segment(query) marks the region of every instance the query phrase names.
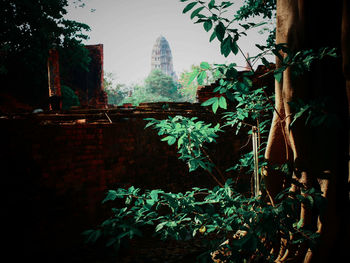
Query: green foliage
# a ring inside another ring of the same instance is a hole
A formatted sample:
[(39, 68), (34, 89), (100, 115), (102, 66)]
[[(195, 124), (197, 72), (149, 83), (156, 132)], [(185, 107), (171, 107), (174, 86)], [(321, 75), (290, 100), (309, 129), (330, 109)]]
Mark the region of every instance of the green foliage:
[(161, 102), (180, 101), (184, 101), (184, 96), (180, 93), (180, 89), (179, 84), (175, 82), (173, 78), (165, 74), (160, 70), (153, 70), (149, 75), (144, 81), (144, 85), (135, 85), (133, 92), (131, 97), (128, 97), (123, 100), (122, 103), (131, 103), (137, 105), (142, 102)]
[(282, 61), (282, 65), (279, 69), (275, 70), (274, 77), (275, 75), (276, 80), (280, 81), (281, 77), (281, 73), (289, 67), (291, 67), (292, 71), (292, 77), (296, 77), (303, 74), (307, 71), (310, 71), (314, 62), (317, 60), (321, 60), (328, 56), (333, 58), (337, 57), (336, 50), (335, 48), (321, 48), (317, 51), (311, 50), (302, 50), (294, 53), (289, 49), (285, 47), (281, 46), (281, 50), (287, 55), (282, 58), (281, 54), (277, 55), (278, 49), (274, 50), (274, 54)]
[[(214, 70), (213, 65), (211, 65), (207, 62), (203, 62), (198, 65), (191, 65), (191, 71), (185, 71), (180, 74), (179, 82), (180, 86), (179, 91), (182, 97), (182, 101), (192, 102), (196, 102), (197, 89), (199, 85), (208, 85), (214, 82), (218, 78), (214, 74)], [(200, 76), (197, 81), (197, 75), (201, 74)]]
[(165, 74), (160, 70), (153, 70), (150, 74), (145, 80), (145, 87), (148, 92), (159, 95), (163, 97), (167, 97), (171, 100), (173, 101), (177, 101), (181, 99), (181, 97), (179, 93), (178, 92), (178, 84), (175, 82), (173, 78)]
[[(86, 231), (87, 240), (93, 241), (103, 237), (108, 239), (107, 244), (118, 248), (123, 239), (141, 235), (141, 231), (144, 226), (153, 226), (155, 234), (164, 239), (171, 238), (178, 240), (185, 240), (198, 237), (206, 243), (208, 249), (207, 258), (211, 252), (221, 250), (219, 257), (228, 262), (274, 262), (275, 258), (270, 252), (272, 248), (280, 245), (281, 237), (289, 245), (304, 245), (313, 250), (316, 246), (319, 235), (306, 225), (300, 217), (300, 206), (305, 207), (322, 214), (326, 203), (322, 193), (315, 189), (305, 189), (299, 185), (301, 191), (294, 193), (289, 187), (278, 195), (273, 205), (268, 202), (264, 187), (261, 195), (256, 197), (246, 196), (238, 192), (232, 185), (232, 180), (228, 179), (225, 184), (218, 181), (218, 186), (213, 189), (194, 188), (186, 193), (167, 193), (159, 189), (142, 191), (135, 188), (110, 190), (103, 202), (123, 202), (123, 209), (113, 209), (113, 215), (95, 230)], [(195, 118), (188, 118), (180, 116), (170, 117), (165, 120), (148, 119), (147, 127), (153, 127), (168, 145), (176, 145), (181, 159), (188, 164), (190, 173), (200, 167), (207, 171), (214, 178), (213, 170), (217, 169), (206, 152), (205, 147), (207, 143), (215, 142), (222, 127), (232, 127), (238, 132), (244, 127), (249, 127), (248, 136), (258, 133), (258, 165), (253, 158), (253, 152), (248, 152), (243, 155), (236, 165), (228, 169), (236, 175), (240, 169), (252, 174), (256, 167), (260, 171), (268, 164), (263, 158), (270, 121), (275, 110), (272, 97), (265, 92), (265, 87), (260, 88), (254, 87), (251, 77), (255, 73), (253, 68), (248, 72), (238, 72), (235, 63), (212, 65), (203, 61), (199, 66), (193, 68), (192, 73), (186, 73), (183, 79), (189, 85), (195, 82), (202, 86), (209, 77), (216, 81), (215, 96), (201, 104), (205, 107), (210, 107), (215, 115), (219, 111), (228, 110), (222, 114), (224, 125), (207, 124)], [(220, 43), (220, 51), (226, 57), (231, 54), (243, 53), (237, 43), (240, 37), (247, 35), (247, 30), (261, 26), (266, 23), (241, 22), (248, 17), (261, 15), (265, 18), (274, 17), (275, 0), (260, 0), (256, 1), (246, 0), (232, 20), (223, 16), (234, 3), (230, 1), (207, 1), (179, 0), (186, 3), (182, 13), (190, 13), (190, 19), (196, 19), (195, 23), (202, 23), (205, 31), (211, 32), (209, 42), (217, 38)], [(293, 77), (297, 77), (307, 71), (311, 70), (316, 61), (325, 57), (336, 57), (335, 49), (325, 48), (317, 50), (292, 51), (284, 44), (275, 44), (272, 40), (268, 46), (256, 45), (262, 52), (251, 59), (252, 64), (260, 60), (269, 69), (271, 64), (264, 57), (271, 52), (280, 60), (281, 67), (257, 77), (261, 78), (272, 73), (277, 81), (283, 81), (283, 73), (288, 67), (293, 73)], [(295, 100), (289, 103), (293, 111), (291, 127), (299, 119), (305, 119), (306, 124), (316, 127), (331, 124), (332, 114), (323, 110), (327, 100), (306, 102)], [(286, 177), (286, 181), (292, 181), (293, 170), (288, 163), (269, 168), (277, 170)], [(226, 240), (230, 241), (223, 245)]]
[[(89, 62), (88, 54), (81, 42), (89, 37), (84, 33), (91, 29), (85, 24), (65, 19), (64, 16), (67, 12), (68, 1), (44, 0), (45, 1), (28, 0), (24, 1), (20, 0), (0, 0), (0, 15), (1, 19), (0, 28), (0, 72), (2, 79), (2, 85), (6, 88), (11, 88), (11, 92), (16, 92), (23, 95), (27, 99), (38, 100), (37, 96), (45, 94), (47, 87), (47, 60), (50, 49), (54, 48), (60, 50), (60, 62), (69, 61), (64, 65), (79, 66), (86, 68)], [(15, 88), (13, 79), (17, 79)]]
[[(239, 48), (237, 42), (241, 36), (247, 36), (246, 31), (253, 28), (266, 24), (266, 22), (262, 22), (257, 24), (253, 23), (240, 24), (238, 22), (249, 16), (265, 14), (263, 16), (271, 18), (275, 2), (276, 1), (268, 1), (268, 6), (262, 1), (246, 1), (246, 2), (237, 13), (234, 19), (224, 17), (224, 13), (233, 5), (233, 2), (227, 1), (217, 1), (192, 1), (185, 6), (183, 13), (191, 12), (190, 19), (197, 19), (194, 23), (203, 23), (203, 28), (208, 32), (212, 31), (210, 42), (216, 38), (221, 42), (220, 47), (221, 53), (226, 57), (232, 52), (235, 56), (239, 52)], [(232, 27), (233, 23), (238, 23), (241, 28)], [(201, 6), (195, 9), (194, 9), (195, 6)]]
[(106, 219), (96, 230), (89, 230), (85, 232), (87, 242), (93, 242), (102, 237), (106, 240), (108, 246), (114, 246), (117, 250), (124, 239), (141, 236), (142, 226), (153, 226), (155, 234), (164, 239), (172, 238), (176, 240), (185, 240), (192, 238), (210, 236), (211, 242), (204, 240), (208, 250), (206, 255), (219, 248), (221, 243), (228, 238), (230, 241), (226, 246), (220, 246), (232, 252), (224, 256), (227, 262), (244, 262), (244, 260), (260, 260), (264, 258), (264, 262), (273, 262), (274, 258), (270, 253), (270, 248), (279, 243), (279, 239), (282, 235), (289, 244), (298, 244), (307, 242), (312, 249), (319, 235), (303, 227), (299, 219), (298, 207), (302, 204), (310, 208), (321, 209), (326, 205), (321, 193), (313, 188), (300, 194), (286, 190), (277, 197), (279, 203), (273, 207), (260, 198), (248, 198), (236, 192), (232, 186), (231, 181), (227, 181), (224, 187), (216, 187), (212, 190), (195, 188), (185, 193), (168, 193), (159, 189), (142, 191), (133, 187), (125, 189), (110, 190), (103, 202), (124, 202), (124, 208), (114, 208), (112, 218)]
[(298, 119), (303, 119), (302, 124), (306, 126), (322, 128), (334, 128), (339, 126), (339, 120), (335, 114), (327, 111), (324, 109), (334, 108), (327, 106), (332, 102), (327, 98), (322, 98), (313, 100), (307, 103), (300, 99), (296, 99), (288, 103), (293, 111), (293, 118), (289, 128), (291, 129), (294, 127), (295, 123)]
[(73, 106), (80, 106), (79, 98), (78, 97), (72, 89), (66, 86), (62, 85), (61, 87), (62, 103), (62, 109), (64, 110), (68, 110)]
[(108, 73), (104, 73), (103, 85), (108, 97), (108, 104), (115, 105), (119, 105), (124, 99), (127, 95), (128, 92), (125, 84), (114, 84), (114, 78), (112, 73)]
[(244, 5), (238, 10), (236, 16), (235, 14), (235, 18), (238, 20), (242, 20), (247, 19), (251, 17), (258, 16), (263, 16), (263, 18), (268, 18), (270, 19), (275, 16), (276, 4), (276, 0), (245, 0)]
[(134, 105), (139, 105), (140, 103), (151, 102), (172, 102), (171, 98), (162, 96), (158, 94), (149, 93), (145, 88), (144, 86), (137, 84), (133, 86), (133, 92), (131, 96), (129, 97), (124, 98), (121, 103), (122, 104), (126, 103), (130, 103)]
[(195, 171), (198, 167), (202, 167), (203, 169), (211, 171), (213, 164), (210, 160), (205, 152), (205, 144), (217, 141), (214, 139), (218, 137), (217, 133), (221, 131), (219, 123), (213, 128), (211, 124), (207, 124), (195, 117), (191, 118), (187, 118), (182, 116), (176, 116), (174, 117), (169, 117), (165, 120), (158, 120), (151, 118), (145, 120), (149, 121), (145, 128), (152, 126), (155, 129), (159, 130), (158, 135), (163, 136), (162, 141), (166, 141), (170, 145), (176, 144), (180, 155), (179, 159), (185, 161), (188, 165), (190, 172)]

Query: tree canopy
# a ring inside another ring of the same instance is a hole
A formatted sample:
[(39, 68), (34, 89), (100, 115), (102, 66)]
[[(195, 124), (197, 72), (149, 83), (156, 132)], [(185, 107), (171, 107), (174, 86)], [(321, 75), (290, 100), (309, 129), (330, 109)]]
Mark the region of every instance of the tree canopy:
[(178, 101), (182, 101), (183, 98), (179, 91), (179, 83), (175, 82), (173, 78), (165, 74), (160, 70), (153, 70), (147, 77), (144, 81), (143, 85), (135, 85), (133, 91), (132, 96), (125, 98), (124, 103), (131, 103), (136, 105), (142, 102), (161, 102)]
[[(28, 0), (24, 1), (18, 0), (0, 0), (0, 15), (1, 19), (0, 26), (0, 75), (3, 89), (2, 92), (8, 92), (23, 100), (28, 104), (44, 106), (47, 93), (47, 65), (48, 51), (53, 48), (58, 49), (60, 53), (62, 64), (85, 67), (89, 64), (88, 52), (83, 48), (82, 41), (89, 37), (83, 32), (90, 31), (89, 27), (85, 24), (70, 20), (64, 18), (68, 4), (68, 0)], [(64, 63), (65, 60), (69, 60), (69, 63)]]

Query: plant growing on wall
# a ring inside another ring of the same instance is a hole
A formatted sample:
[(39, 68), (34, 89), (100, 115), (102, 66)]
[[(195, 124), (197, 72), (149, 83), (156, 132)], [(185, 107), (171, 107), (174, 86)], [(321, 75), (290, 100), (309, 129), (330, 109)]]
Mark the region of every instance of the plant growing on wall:
[[(334, 30), (330, 41), (325, 41), (314, 27), (323, 21), (308, 19), (312, 12), (311, 3), (303, 1), (247, 0), (234, 17), (225, 17), (226, 12), (233, 5), (233, 1), (199, 1), (179, 0), (185, 2), (184, 13), (191, 12), (190, 18), (201, 24), (206, 31), (211, 32), (210, 40), (217, 38), (220, 43), (220, 51), (224, 55), (243, 53), (237, 42), (248, 30), (261, 24), (247, 22), (243, 19), (258, 15), (270, 18), (277, 15), (276, 43), (269, 41), (269, 45), (257, 47), (262, 51), (254, 58), (269, 67), (271, 66), (263, 56), (270, 52), (276, 56), (276, 68), (271, 68), (268, 74), (273, 74), (276, 83), (274, 99), (266, 93), (265, 88), (254, 89), (250, 76), (255, 73), (252, 66), (251, 72), (238, 73), (234, 63), (227, 65), (214, 65), (217, 73), (222, 75), (215, 90), (219, 95), (204, 102), (202, 106), (210, 108), (215, 113), (223, 112), (223, 125), (211, 125), (194, 118), (177, 117), (161, 120), (148, 119), (148, 126), (157, 129), (160, 136), (172, 147), (177, 147), (181, 159), (188, 164), (190, 172), (202, 167), (219, 185), (213, 189), (194, 188), (184, 193), (167, 193), (159, 189), (143, 190), (134, 187), (109, 191), (104, 202), (123, 200), (123, 208), (114, 208), (112, 216), (95, 229), (85, 232), (89, 241), (94, 241), (103, 236), (107, 239), (107, 245), (118, 247), (123, 239), (141, 235), (142, 226), (153, 225), (155, 234), (163, 238), (174, 238), (180, 241), (204, 235), (208, 250), (199, 258), (204, 262), (209, 262), (213, 259), (223, 262), (330, 262), (335, 253), (341, 252), (348, 239), (340, 230), (348, 224), (348, 210), (343, 207), (349, 204), (346, 188), (348, 148), (347, 139), (347, 123), (348, 117), (344, 78), (339, 57), (339, 30)], [(208, 143), (212, 143), (221, 131), (221, 126), (229, 126), (239, 131), (242, 126), (250, 127), (254, 150), (241, 158), (238, 164), (230, 169), (236, 170), (240, 165), (248, 167), (248, 173), (254, 174), (255, 190), (250, 196), (242, 195), (230, 179), (226, 180), (221, 171), (217, 170), (205, 150)], [(346, 5), (337, 4), (332, 7), (333, 14), (324, 7), (320, 11), (335, 19), (326, 22), (337, 28), (340, 24), (338, 19)], [(204, 61), (198, 70), (194, 71), (190, 79), (200, 82), (206, 78), (209, 64)], [(349, 53), (349, 46), (343, 46), (343, 64), (349, 63), (344, 55)], [(337, 91), (328, 92), (330, 84), (337, 86)], [(349, 23), (346, 19), (348, 12), (343, 11), (344, 24)], [(297, 13), (304, 19), (301, 25)], [(273, 114), (271, 128), (269, 119)]]

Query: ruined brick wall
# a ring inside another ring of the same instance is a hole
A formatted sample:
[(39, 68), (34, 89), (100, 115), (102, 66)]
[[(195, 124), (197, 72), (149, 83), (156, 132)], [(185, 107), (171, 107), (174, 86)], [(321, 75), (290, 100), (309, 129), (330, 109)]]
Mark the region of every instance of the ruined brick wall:
[(78, 95), (81, 106), (87, 108), (106, 108), (107, 104), (107, 95), (104, 90), (103, 83), (103, 44), (98, 44), (96, 45), (87, 45), (84, 47), (88, 50), (91, 60), (88, 67), (88, 71), (77, 67), (69, 70), (61, 77), (62, 84), (66, 85), (75, 91)]
[[(250, 76), (251, 79), (253, 84), (252, 85), (253, 89), (265, 87), (264, 91), (265, 90), (267, 94), (271, 95), (273, 94), (274, 86), (274, 78), (272, 74), (267, 74), (269, 71), (275, 68), (275, 64), (270, 64), (270, 68), (267, 68), (267, 67), (263, 65), (259, 65), (255, 71), (253, 76)], [(197, 98), (198, 102), (202, 103), (214, 96), (218, 97), (222, 96), (219, 92), (213, 93), (214, 89), (219, 86), (219, 81), (218, 81), (206, 86), (202, 86), (198, 87), (196, 97), (197, 95)], [(240, 78), (245, 71), (241, 71), (237, 73)]]
[[(216, 183), (203, 172), (196, 174), (189, 174), (186, 164), (177, 159), (177, 148), (161, 141), (154, 129), (143, 129), (146, 123), (143, 118), (148, 117), (165, 118), (169, 115), (183, 114), (189, 116), (198, 115), (203, 119), (215, 122), (215, 116), (210, 116), (207, 111), (199, 111), (199, 106), (181, 105), (177, 109), (170, 103), (170, 109), (164, 111), (161, 104), (154, 104), (150, 109), (148, 104), (137, 108), (100, 111), (72, 112), (68, 114), (49, 114), (16, 116), (0, 119), (0, 126), (6, 128), (1, 139), (1, 166), (3, 171), (2, 176), (8, 203), (5, 207), (9, 229), (18, 233), (14, 235), (10, 234), (8, 238), (23, 238), (23, 244), (30, 244), (30, 252), (35, 254), (37, 248), (59, 257), (82, 242), (80, 233), (105, 219), (109, 211), (101, 202), (107, 190), (118, 187), (127, 187), (133, 185), (144, 188), (161, 188), (173, 192), (186, 190), (194, 186), (212, 186)], [(209, 149), (214, 161), (223, 170), (228, 169), (238, 156), (240, 147), (246, 143), (246, 138), (238, 138), (232, 131), (228, 131)], [(109, 123), (106, 113), (113, 123)]]
[(50, 102), (49, 109), (52, 110), (61, 110), (62, 108), (61, 92), (61, 88), (59, 66), (59, 53), (56, 49), (53, 49), (49, 50), (49, 55), (47, 63), (48, 73), (49, 100)]

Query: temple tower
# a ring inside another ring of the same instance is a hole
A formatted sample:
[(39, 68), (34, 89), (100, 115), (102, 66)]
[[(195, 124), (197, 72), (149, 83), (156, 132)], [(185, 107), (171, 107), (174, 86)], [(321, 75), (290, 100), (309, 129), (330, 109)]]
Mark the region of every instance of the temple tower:
[(156, 41), (156, 42), (153, 47), (152, 54), (151, 66), (151, 70), (159, 69), (160, 70), (167, 75), (170, 76), (176, 81), (178, 80), (173, 68), (173, 62), (171, 50), (168, 41), (163, 36), (159, 36)]

